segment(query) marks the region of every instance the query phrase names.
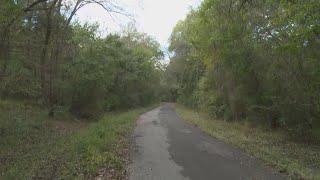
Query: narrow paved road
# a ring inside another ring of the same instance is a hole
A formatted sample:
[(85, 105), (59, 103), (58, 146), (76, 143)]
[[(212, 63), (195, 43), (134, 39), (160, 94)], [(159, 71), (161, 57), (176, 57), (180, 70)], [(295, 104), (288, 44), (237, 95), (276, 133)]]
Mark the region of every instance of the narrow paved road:
[(198, 129), (188, 124), (181, 120), (174, 110), (172, 104), (166, 104), (162, 106), (144, 114), (139, 118), (134, 134), (134, 140), (133, 161), (129, 168), (130, 173), (129, 180), (182, 180), (186, 179), (197, 180), (219, 180), (254, 179), (261, 180), (266, 179), (285, 179), (280, 174), (273, 173), (271, 169), (264, 167), (260, 161), (250, 156), (245, 154), (229, 145), (222, 142), (203, 133)]

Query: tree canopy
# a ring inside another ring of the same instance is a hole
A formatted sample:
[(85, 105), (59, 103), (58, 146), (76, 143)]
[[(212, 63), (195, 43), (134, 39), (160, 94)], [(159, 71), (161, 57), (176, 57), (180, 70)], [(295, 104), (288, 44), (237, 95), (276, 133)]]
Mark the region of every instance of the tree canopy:
[(103, 7), (107, 13), (120, 13), (126, 15), (125, 11), (113, 1), (103, 0), (85, 1), (81, 0), (73, 1), (55, 0), (51, 1), (45, 0), (20, 1), (7, 0), (0, 2), (0, 75), (1, 85), (0, 90), (3, 97), (31, 99), (51, 108), (49, 115), (53, 115), (58, 107), (66, 107), (74, 114), (84, 117), (94, 117), (104, 111), (145, 105), (153, 102), (158, 99), (160, 80), (159, 74), (162, 70), (159, 66), (159, 61), (164, 58), (159, 43), (147, 35), (139, 32), (131, 25), (121, 33), (115, 34), (110, 34), (106, 37), (100, 37), (97, 32), (98, 26), (87, 24), (82, 25), (72, 20), (77, 11), (82, 7), (88, 4), (95, 3)]
[(170, 49), (174, 55), (167, 69), (167, 75), (171, 82), (170, 89), (176, 92), (178, 101), (190, 106), (207, 110), (213, 117), (234, 120), (248, 119), (269, 124), (273, 127), (282, 127), (298, 134), (304, 134), (310, 131), (314, 125), (319, 124), (320, 118), (320, 80), (319, 76), (320, 68), (319, 64), (320, 32), (320, 2), (315, 0), (299, 1), (249, 0), (204, 0), (199, 8), (192, 10), (185, 19), (177, 24), (172, 34), (170, 42)]

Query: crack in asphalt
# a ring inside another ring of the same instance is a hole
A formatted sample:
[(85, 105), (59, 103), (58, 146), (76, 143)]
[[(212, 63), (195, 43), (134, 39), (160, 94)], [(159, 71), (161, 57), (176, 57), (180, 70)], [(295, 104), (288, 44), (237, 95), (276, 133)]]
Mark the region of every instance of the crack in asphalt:
[(129, 180), (136, 180), (208, 180), (217, 179), (221, 180), (228, 179), (232, 180), (237, 179), (257, 179), (261, 180), (278, 179), (286, 179), (285, 176), (273, 171), (272, 169), (264, 166), (262, 162), (221, 141), (207, 135), (197, 128), (186, 123), (178, 116), (174, 110), (173, 104), (168, 103), (159, 107), (140, 116), (133, 135), (134, 141), (133, 160), (129, 167)]

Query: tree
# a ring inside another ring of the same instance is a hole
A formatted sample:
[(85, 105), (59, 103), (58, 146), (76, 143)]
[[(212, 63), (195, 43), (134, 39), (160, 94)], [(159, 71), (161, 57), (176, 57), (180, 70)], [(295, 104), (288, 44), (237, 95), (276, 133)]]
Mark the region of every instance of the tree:
[(255, 119), (262, 123), (269, 123), (273, 128), (281, 127), (300, 135), (306, 135), (319, 119), (319, 114), (319, 95), (318, 63), (319, 55), (319, 10), (320, 3), (316, 1), (283, 1), (205, 0), (201, 5), (199, 9), (191, 11), (185, 20), (177, 24), (172, 34), (170, 48), (174, 55), (167, 70), (168, 74), (174, 72), (178, 89), (178, 100), (183, 103), (204, 109), (213, 116), (230, 120)]
[(62, 106), (69, 108), (71, 112), (82, 117), (94, 118), (104, 111), (145, 105), (158, 99), (157, 91), (160, 79), (159, 61), (163, 56), (159, 43), (145, 34), (138, 32), (132, 27), (122, 34), (111, 34), (104, 38), (97, 36), (97, 25), (80, 25), (72, 20), (79, 9), (86, 5), (95, 3), (105, 9), (107, 13), (115, 13), (127, 15), (125, 11), (113, 1), (103, 0), (91, 0), (87, 1), (81, 0), (74, 1), (54, 0), (50, 1), (44, 0), (1, 1), (0, 21), (1, 41), (0, 45), (1, 59), (1, 79), (0, 93), (5, 97), (28, 99), (49, 107), (49, 115), (53, 117), (57, 107)]

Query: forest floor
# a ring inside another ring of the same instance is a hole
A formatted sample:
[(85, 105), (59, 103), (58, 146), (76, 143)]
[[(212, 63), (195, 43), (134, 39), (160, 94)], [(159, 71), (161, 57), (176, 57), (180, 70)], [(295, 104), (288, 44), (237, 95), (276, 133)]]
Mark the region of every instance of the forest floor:
[(140, 114), (149, 108), (143, 108), (135, 109), (124, 112), (107, 113), (97, 121), (91, 122), (79, 120), (67, 113), (63, 112), (56, 114), (55, 118), (49, 118), (47, 114), (48, 111), (42, 107), (28, 103), (23, 103), (16, 101), (0, 100), (0, 179), (121, 179), (126, 177), (126, 165), (128, 160), (129, 138), (133, 129), (135, 121)]
[(199, 128), (204, 132), (235, 147), (240, 149), (251, 155), (252, 155), (264, 161), (266, 165), (276, 168), (280, 172), (288, 174), (292, 179), (320, 179), (320, 144), (309, 144), (298, 142), (291, 138), (284, 132), (280, 130), (271, 130), (265, 127), (254, 126), (254, 125), (247, 122), (229, 122), (221, 120), (217, 120), (210, 118), (206, 113), (199, 113), (193, 110), (180, 105), (176, 105), (176, 112), (187, 122), (194, 125)]

